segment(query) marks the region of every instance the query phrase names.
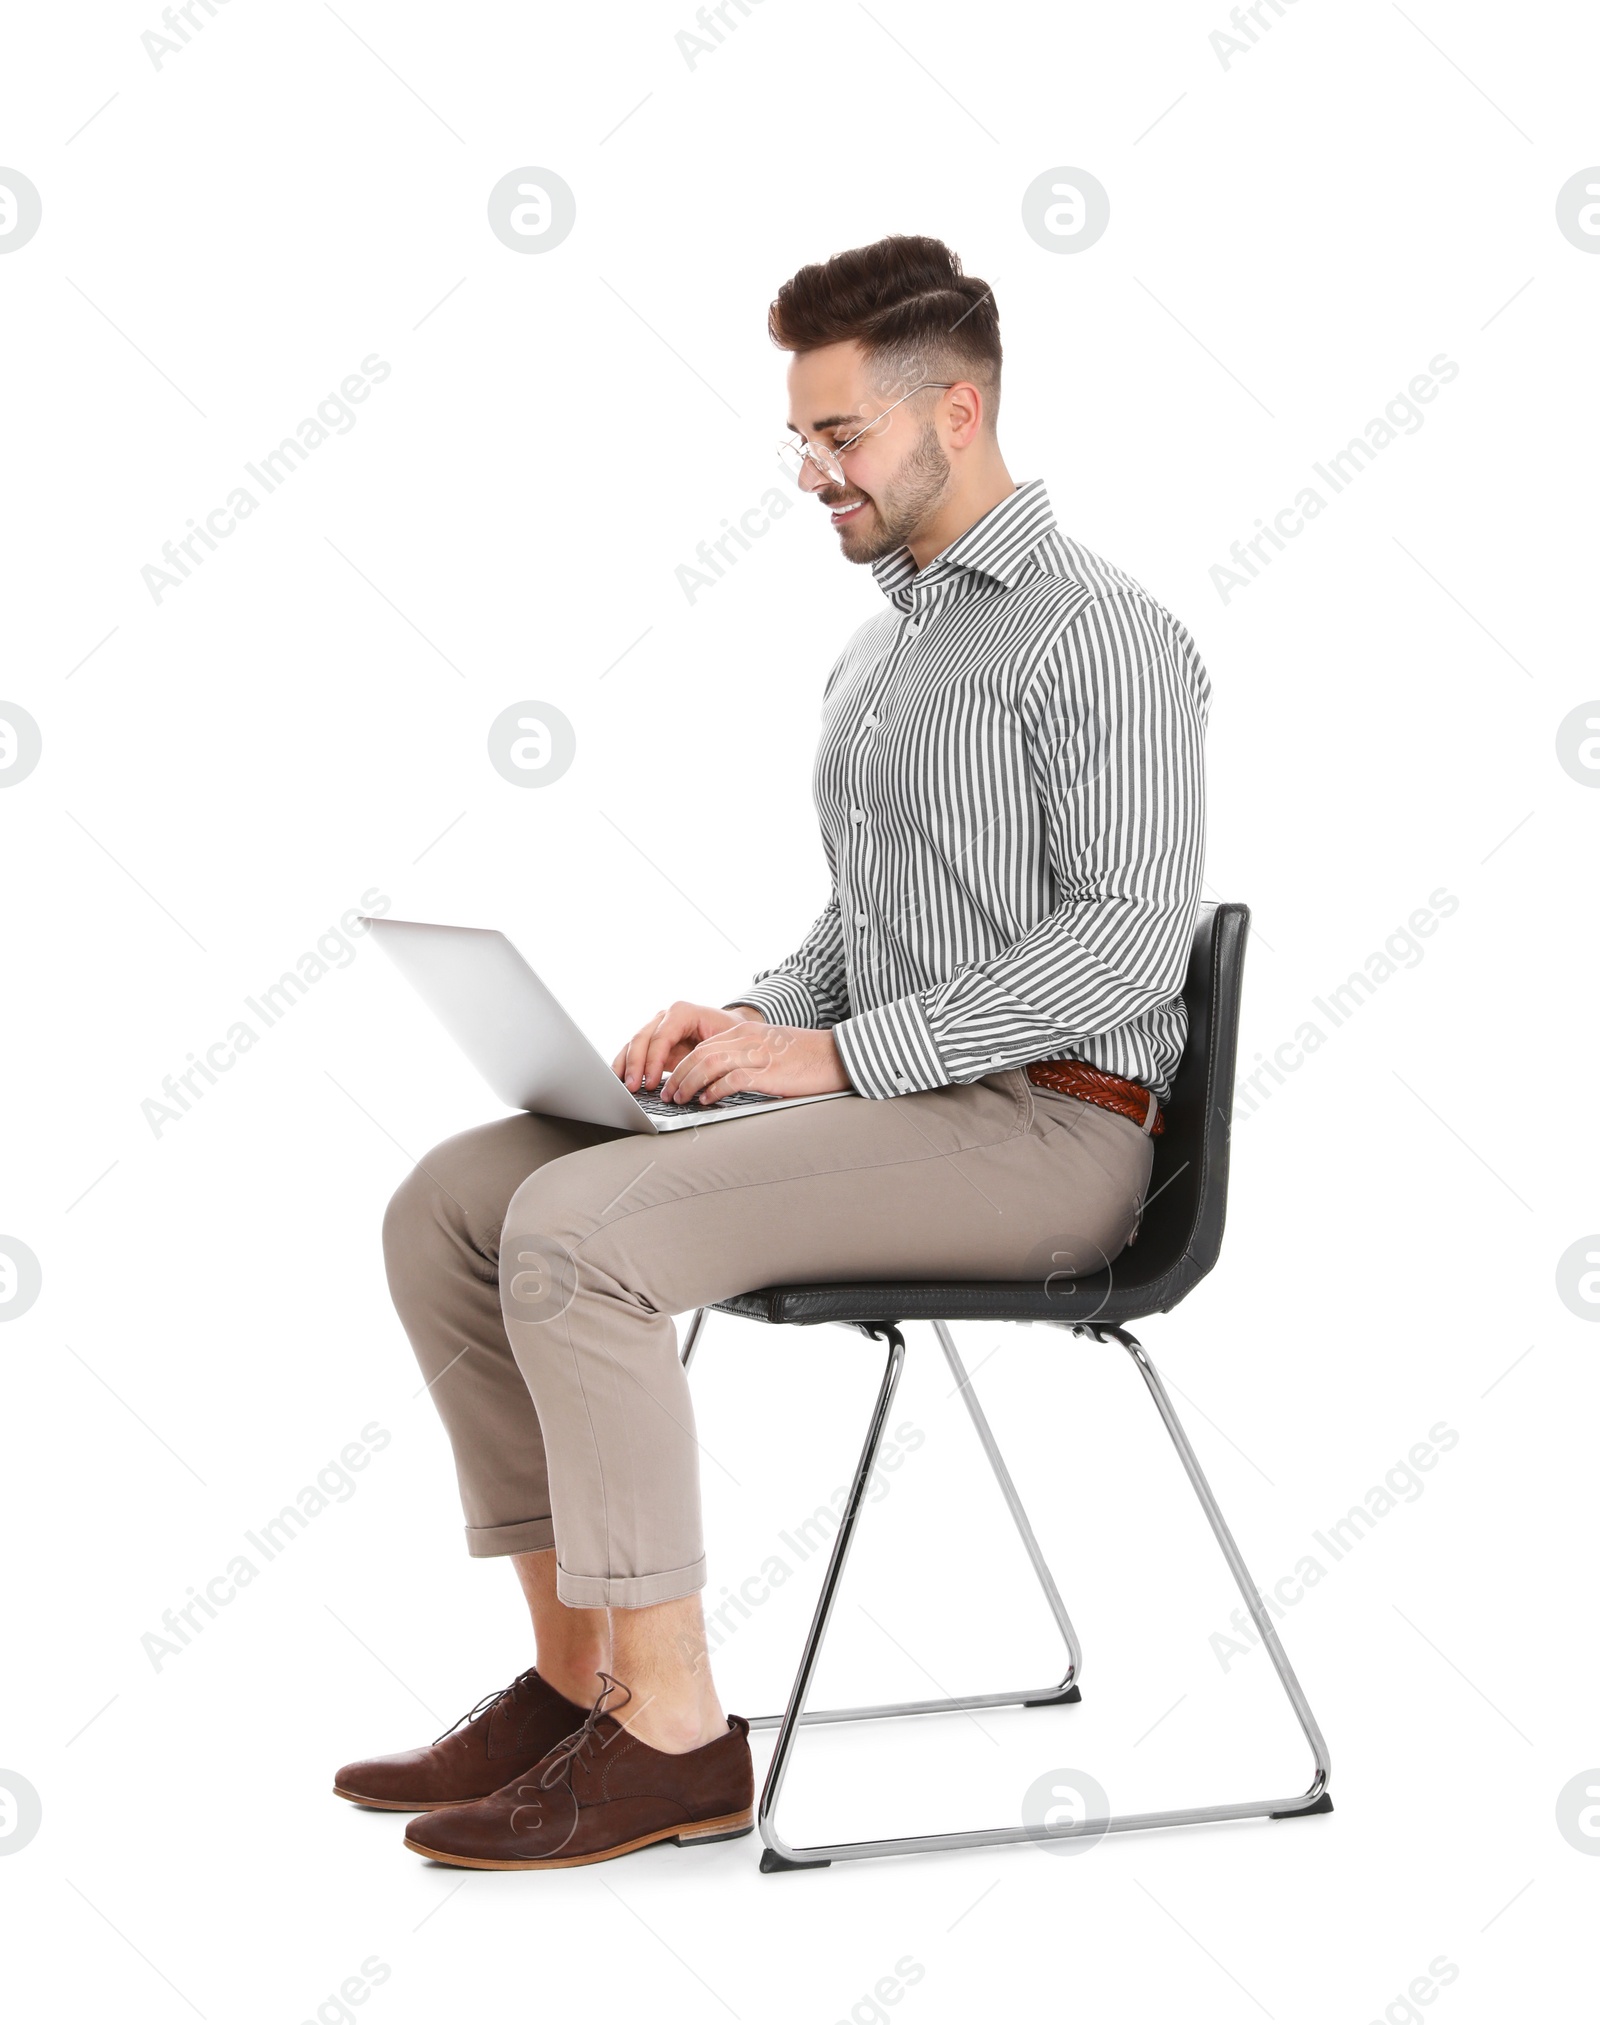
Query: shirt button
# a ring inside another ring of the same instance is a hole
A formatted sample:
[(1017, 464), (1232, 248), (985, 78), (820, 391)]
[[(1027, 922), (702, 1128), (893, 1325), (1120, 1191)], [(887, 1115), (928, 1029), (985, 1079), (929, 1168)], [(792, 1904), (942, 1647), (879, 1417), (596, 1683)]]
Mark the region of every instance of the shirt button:
[(868, 729), (875, 729), (880, 721), (875, 713), (869, 713), (863, 720), (863, 728)]
[(855, 926), (863, 928), (868, 926), (869, 916), (864, 912), (858, 912), (855, 916)]
[(853, 823), (860, 824), (865, 821), (865, 811), (859, 807), (851, 808), (850, 816)]
[(922, 620), (915, 615), (908, 617), (906, 627), (907, 633), (914, 636), (920, 631)]

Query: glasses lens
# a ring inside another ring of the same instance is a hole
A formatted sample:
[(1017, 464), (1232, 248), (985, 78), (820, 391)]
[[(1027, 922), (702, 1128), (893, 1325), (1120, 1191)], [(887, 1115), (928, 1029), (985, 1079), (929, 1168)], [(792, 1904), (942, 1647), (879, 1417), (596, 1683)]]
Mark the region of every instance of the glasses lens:
[(796, 484), (804, 483), (807, 465), (825, 482), (835, 485), (844, 484), (844, 475), (837, 461), (824, 446), (816, 444), (806, 445), (791, 439), (781, 439), (777, 445), (778, 458), (781, 466)]

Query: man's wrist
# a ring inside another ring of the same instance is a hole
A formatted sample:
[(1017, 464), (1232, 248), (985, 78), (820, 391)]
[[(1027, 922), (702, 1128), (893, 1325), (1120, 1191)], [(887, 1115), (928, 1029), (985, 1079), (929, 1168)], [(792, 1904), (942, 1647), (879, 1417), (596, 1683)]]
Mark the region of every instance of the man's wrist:
[(742, 1002), (737, 1002), (723, 1008), (729, 1011), (763, 1023), (768, 1023), (765, 1013), (757, 1008)]

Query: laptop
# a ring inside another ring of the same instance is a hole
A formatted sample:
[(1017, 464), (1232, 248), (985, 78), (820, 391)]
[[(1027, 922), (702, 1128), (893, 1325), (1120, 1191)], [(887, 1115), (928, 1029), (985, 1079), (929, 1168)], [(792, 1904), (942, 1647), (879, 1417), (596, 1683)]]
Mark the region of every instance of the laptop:
[(711, 1104), (675, 1104), (645, 1090), (631, 1093), (511, 942), (497, 930), (361, 916), (366, 927), (503, 1102), (513, 1107), (644, 1133), (657, 1133), (705, 1125), (856, 1093), (833, 1092), (787, 1099), (744, 1091)]

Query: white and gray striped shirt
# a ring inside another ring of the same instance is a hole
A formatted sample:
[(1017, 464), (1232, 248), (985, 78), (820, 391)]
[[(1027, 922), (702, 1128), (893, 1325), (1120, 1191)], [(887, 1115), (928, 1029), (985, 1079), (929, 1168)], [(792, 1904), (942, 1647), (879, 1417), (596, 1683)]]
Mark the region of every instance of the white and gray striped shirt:
[(828, 677), (813, 788), (834, 893), (802, 944), (739, 997), (777, 1023), (832, 1030), (851, 1085), (872, 1098), (946, 1086), (1044, 1058), (1074, 1056), (1168, 1096), (1187, 1033), (1181, 992), (1201, 887), (1204, 813), (1202, 750), (1210, 683), (1191, 635), (1129, 576), (1059, 532), (1042, 480), (1022, 484), (919, 572), (905, 547), (871, 565), (890, 608), (859, 627)]

